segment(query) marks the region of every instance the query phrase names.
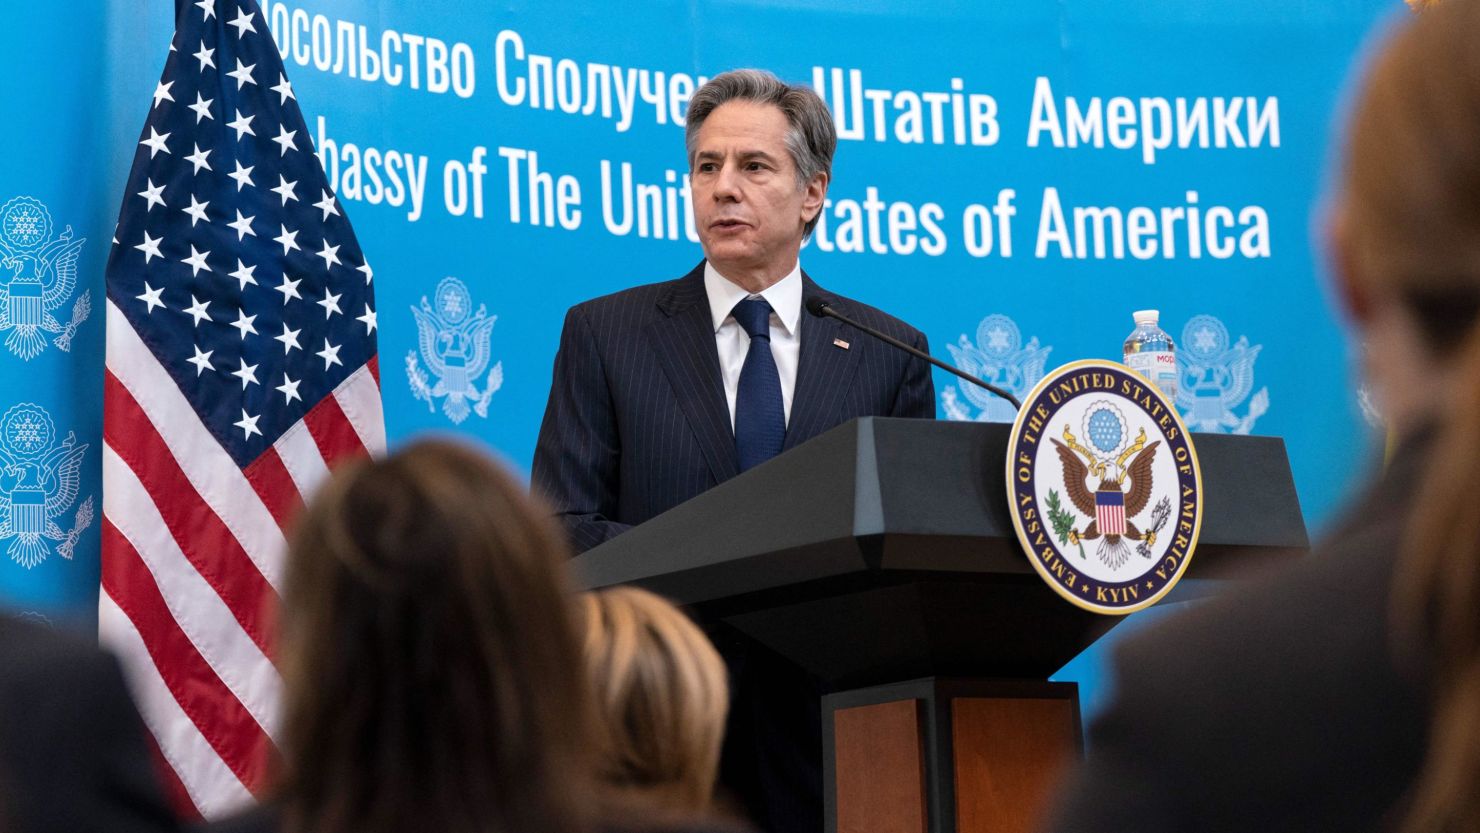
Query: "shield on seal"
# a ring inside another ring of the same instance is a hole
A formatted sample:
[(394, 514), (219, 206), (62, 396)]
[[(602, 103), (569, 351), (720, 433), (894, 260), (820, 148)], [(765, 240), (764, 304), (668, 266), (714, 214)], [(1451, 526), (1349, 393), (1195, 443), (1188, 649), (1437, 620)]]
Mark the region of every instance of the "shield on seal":
[(1105, 535), (1125, 535), (1126, 531), (1124, 493), (1118, 490), (1110, 489), (1102, 489), (1095, 492), (1096, 519), (1099, 532)]

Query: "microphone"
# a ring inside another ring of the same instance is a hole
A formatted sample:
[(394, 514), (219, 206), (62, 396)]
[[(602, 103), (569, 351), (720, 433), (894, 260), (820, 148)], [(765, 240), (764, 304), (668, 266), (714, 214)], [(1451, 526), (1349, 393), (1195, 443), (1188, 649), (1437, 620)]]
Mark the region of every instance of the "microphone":
[(1022, 408), (1019, 400), (1009, 392), (942, 362), (922, 351), (884, 333), (855, 321), (839, 313), (824, 299), (815, 295), (806, 299), (805, 306), (808, 312), (817, 317), (832, 317), (869, 335), (904, 351), (956, 376), (966, 380), (990, 392), (1012, 404), (1015, 410)]

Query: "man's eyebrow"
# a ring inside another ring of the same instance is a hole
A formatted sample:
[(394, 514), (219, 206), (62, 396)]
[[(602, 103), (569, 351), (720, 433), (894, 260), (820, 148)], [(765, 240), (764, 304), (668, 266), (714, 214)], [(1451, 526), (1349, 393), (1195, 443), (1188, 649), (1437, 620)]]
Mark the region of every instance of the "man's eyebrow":
[[(753, 150), (741, 150), (737, 155), (741, 160), (758, 159), (771, 161), (776, 158), (767, 151), (757, 149)], [(724, 154), (718, 151), (710, 150), (700, 151), (695, 154), (695, 159), (712, 160), (724, 158)]]

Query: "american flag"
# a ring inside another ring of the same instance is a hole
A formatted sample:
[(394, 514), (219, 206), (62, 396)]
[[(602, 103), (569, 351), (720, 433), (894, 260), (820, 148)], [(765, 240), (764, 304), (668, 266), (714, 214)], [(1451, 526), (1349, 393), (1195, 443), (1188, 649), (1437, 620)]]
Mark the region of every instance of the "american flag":
[(1126, 531), (1126, 521), (1124, 507), (1124, 493), (1118, 490), (1110, 489), (1102, 489), (1095, 492), (1097, 529), (1103, 535), (1124, 535)]
[(250, 802), (265, 788), (266, 764), (278, 730), (280, 677), (273, 664), (273, 614), (281, 577), (286, 525), (302, 500), (339, 460), (385, 448), (377, 365), (372, 272), (325, 177), (274, 42), (256, 0), (177, 0), (175, 33), (130, 172), (107, 269), (104, 492), (100, 635), (121, 656), (180, 809), (212, 819)]

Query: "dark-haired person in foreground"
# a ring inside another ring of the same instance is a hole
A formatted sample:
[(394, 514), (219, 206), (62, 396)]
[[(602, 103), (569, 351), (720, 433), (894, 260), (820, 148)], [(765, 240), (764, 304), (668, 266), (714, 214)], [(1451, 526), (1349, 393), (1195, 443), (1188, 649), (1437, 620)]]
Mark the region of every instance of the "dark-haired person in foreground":
[(178, 825), (166, 802), (148, 746), (145, 727), (129, 695), (118, 662), (92, 644), (21, 619), (0, 614), (0, 831), (7, 833), (163, 833), (176, 830)]
[(336, 472), (298, 520), (290, 540), (282, 605), (280, 661), (285, 693), (281, 772), (272, 804), (211, 829), (241, 833), (581, 833), (676, 830), (651, 826), (637, 807), (619, 819), (603, 816), (596, 788), (593, 710), (566, 571), (570, 554), (560, 530), (508, 475), (477, 451), (447, 442), (419, 442), (379, 461), (349, 464)]
[(1402, 23), (1366, 75), (1349, 126), (1331, 227), (1338, 293), (1366, 345), (1367, 373), (1398, 442), (1387, 466), (1313, 554), (1292, 568), (1226, 595), (1123, 644), (1118, 654), (1115, 701), (1091, 728), (1087, 765), (1066, 790), (1054, 830), (1062, 833), (1195, 831), (1455, 833), (1480, 829), (1480, 515), (1474, 504), (1480, 489), (1480, 51), (1480, 1), (1448, 0)]
[[(768, 72), (739, 70), (720, 74), (701, 87), (689, 102), (685, 134), (695, 222), (705, 259), (682, 279), (641, 286), (576, 305), (566, 316), (532, 468), (533, 486), (555, 507), (577, 549), (584, 551), (856, 416), (934, 417), (934, 391), (929, 365), (834, 320), (805, 313), (807, 299), (822, 298), (837, 311), (924, 350), (925, 335), (896, 318), (822, 288), (800, 267), (800, 245), (819, 220), (830, 181), (837, 132), (824, 102), (809, 88), (785, 84)], [(736, 634), (714, 634), (737, 677), (722, 780), (745, 798), (756, 820), (776, 833), (815, 833), (821, 826), (821, 737), (817, 683), (789, 664)]]

